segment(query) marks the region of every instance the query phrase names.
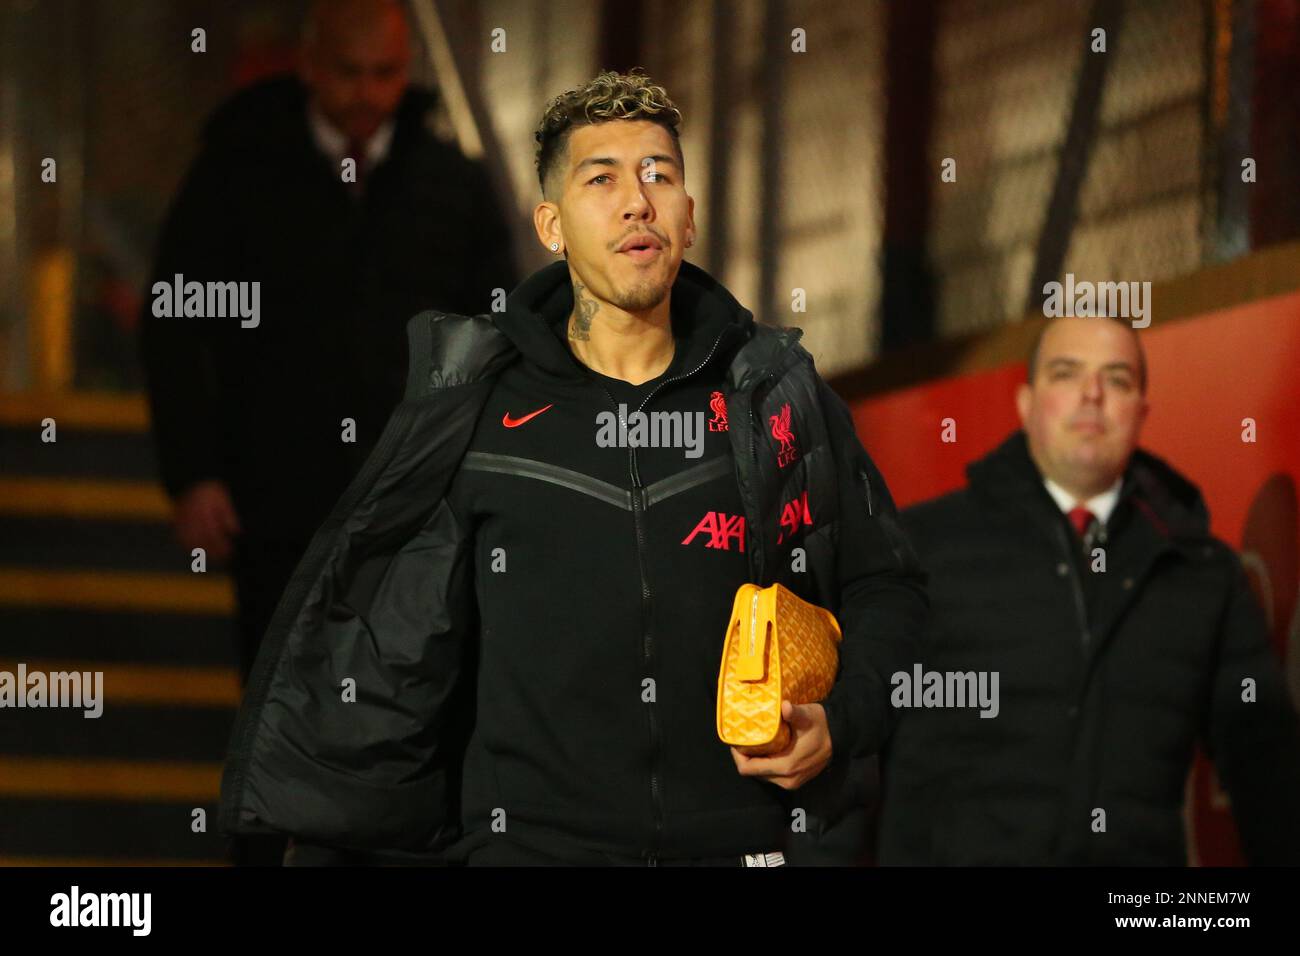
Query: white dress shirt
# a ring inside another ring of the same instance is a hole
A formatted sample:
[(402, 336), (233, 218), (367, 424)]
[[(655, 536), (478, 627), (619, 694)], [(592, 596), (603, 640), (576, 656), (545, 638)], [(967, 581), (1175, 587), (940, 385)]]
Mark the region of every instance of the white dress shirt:
[(1048, 478), (1044, 479), (1045, 487), (1063, 513), (1068, 514), (1075, 506), (1081, 506), (1090, 511), (1104, 527), (1118, 502), (1122, 481), (1122, 475), (1108, 490), (1086, 501), (1080, 502), (1069, 492)]
[[(313, 101), (308, 108), (309, 125), (317, 147), (339, 167), (344, 158), (360, 159), (348, 155), (348, 140), (345, 134), (338, 130), (319, 109)], [(367, 172), (375, 168), (387, 155), (395, 127), (394, 121), (390, 116), (367, 141), (364, 152), (364, 168)]]

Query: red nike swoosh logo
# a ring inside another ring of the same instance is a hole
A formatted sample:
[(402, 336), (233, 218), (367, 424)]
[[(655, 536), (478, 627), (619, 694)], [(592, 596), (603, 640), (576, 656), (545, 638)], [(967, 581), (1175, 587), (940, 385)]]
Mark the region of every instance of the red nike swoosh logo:
[(513, 420), (508, 412), (503, 415), (502, 424), (508, 428), (513, 428), (521, 425), (552, 407), (553, 403)]

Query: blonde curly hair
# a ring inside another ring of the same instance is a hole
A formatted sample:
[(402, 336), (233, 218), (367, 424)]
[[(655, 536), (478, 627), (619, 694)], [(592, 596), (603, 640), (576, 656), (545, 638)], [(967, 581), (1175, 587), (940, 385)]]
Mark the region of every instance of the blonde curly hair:
[(634, 67), (626, 74), (603, 71), (582, 88), (567, 91), (548, 102), (534, 137), (537, 142), (536, 163), (539, 181), (544, 198), (548, 193), (548, 181), (560, 167), (570, 133), (576, 127), (618, 120), (646, 120), (662, 125), (671, 134), (678, 163), (684, 172), (684, 163), (678, 131), (683, 116), (663, 87), (653, 83), (642, 68)]

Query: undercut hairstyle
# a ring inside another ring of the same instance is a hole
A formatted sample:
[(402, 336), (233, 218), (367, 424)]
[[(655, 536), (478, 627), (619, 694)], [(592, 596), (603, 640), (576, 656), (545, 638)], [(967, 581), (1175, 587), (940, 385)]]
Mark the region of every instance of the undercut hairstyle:
[[(1122, 327), (1132, 335), (1137, 346), (1139, 387), (1141, 393), (1145, 395), (1147, 387), (1147, 368), (1144, 350), (1139, 335), (1128, 320), (1115, 316), (1092, 316), (1092, 320), (1101, 320), (1113, 322)], [(1032, 385), (1035, 379), (1042, 340), (1054, 320), (1050, 320), (1042, 325), (1036, 335), (1028, 358), (1027, 381)]]
[(662, 86), (654, 84), (641, 68), (633, 67), (627, 75), (605, 70), (583, 87), (560, 94), (548, 103), (534, 137), (537, 143), (536, 158), (537, 172), (544, 199), (556, 191), (554, 177), (563, 169), (570, 134), (577, 127), (619, 120), (651, 121), (665, 128), (671, 135), (677, 161), (684, 178), (684, 161), (680, 143), (678, 128), (682, 121), (681, 113)]

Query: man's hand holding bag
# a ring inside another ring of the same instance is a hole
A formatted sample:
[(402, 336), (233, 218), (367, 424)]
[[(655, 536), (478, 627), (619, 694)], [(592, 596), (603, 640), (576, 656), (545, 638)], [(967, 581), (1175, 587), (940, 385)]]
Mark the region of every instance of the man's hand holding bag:
[(726, 634), (718, 682), (717, 729), (720, 739), (752, 756), (783, 752), (790, 743), (790, 727), (782, 718), (782, 700), (798, 705), (819, 702), (830, 693), (837, 675), (840, 628), (832, 612), (803, 600), (779, 583), (764, 589), (747, 583), (739, 588)]

